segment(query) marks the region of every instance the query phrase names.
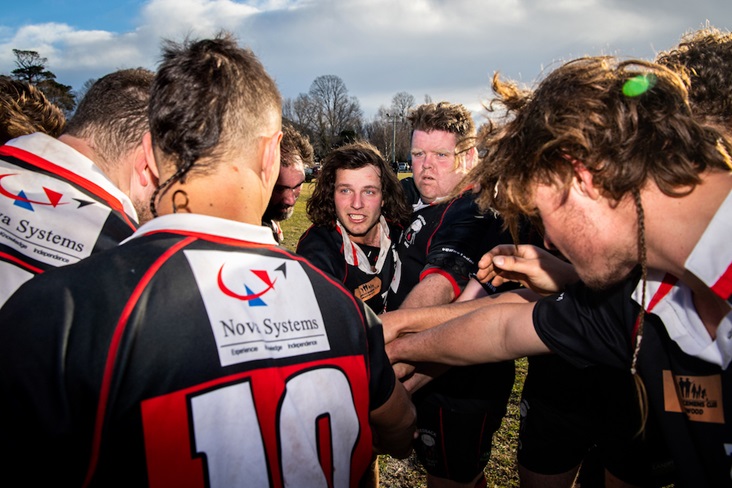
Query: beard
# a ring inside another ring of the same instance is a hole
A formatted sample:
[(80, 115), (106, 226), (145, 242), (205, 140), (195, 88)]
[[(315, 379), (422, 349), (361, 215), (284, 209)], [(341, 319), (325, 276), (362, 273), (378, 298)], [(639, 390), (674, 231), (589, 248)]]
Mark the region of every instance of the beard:
[(627, 279), (638, 264), (636, 261), (626, 261), (614, 266), (590, 273), (583, 273), (580, 268), (576, 268), (581, 280), (590, 288), (597, 291), (605, 291), (610, 289)]
[(264, 221), (272, 220), (277, 221), (281, 221), (289, 219), (292, 215), (294, 211), (294, 207), (287, 205), (277, 204), (268, 206), (263, 216)]
[(153, 219), (153, 216), (150, 207), (150, 201), (145, 201), (137, 200), (133, 201), (133, 205), (136, 211), (138, 218), (138, 223), (141, 225)]

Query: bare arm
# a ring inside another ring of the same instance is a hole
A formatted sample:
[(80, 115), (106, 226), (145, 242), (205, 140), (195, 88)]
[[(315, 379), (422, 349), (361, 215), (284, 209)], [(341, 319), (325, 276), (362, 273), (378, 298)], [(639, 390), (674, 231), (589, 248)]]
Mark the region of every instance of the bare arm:
[(417, 332), (431, 328), (483, 307), (501, 303), (524, 303), (538, 299), (538, 295), (527, 289), (522, 289), (483, 297), (478, 299), (420, 308), (401, 309), (380, 315), (384, 330), (385, 342), (389, 343), (401, 334)]
[(540, 339), (534, 329), (532, 316), (534, 303), (525, 303), (521, 304), (509, 303), (480, 308), (456, 319), (422, 332), (401, 337), (387, 344), (387, 352), (392, 362), (407, 361), (429, 361), (458, 366), (515, 359), (524, 356), (542, 354), (551, 352)]
[(495, 287), (510, 281), (518, 282), (542, 295), (547, 295), (561, 291), (569, 284), (580, 280), (572, 264), (562, 260), (542, 249), (531, 245), (499, 245), (492, 249), (481, 258), (477, 275), (478, 279), (482, 282), (491, 282)]
[(380, 454), (387, 454), (400, 459), (406, 458), (411, 453), (416, 426), (416, 411), (404, 388), (400, 382), (396, 380), (394, 389), (388, 400), (382, 405), (370, 413), (370, 422), (374, 435), (374, 450)]
[(447, 278), (437, 273), (433, 273), (428, 275), (417, 284), (408, 294), (400, 306), (400, 309), (409, 308), (417, 308), (448, 303), (452, 302), (455, 297), (453, 286)]

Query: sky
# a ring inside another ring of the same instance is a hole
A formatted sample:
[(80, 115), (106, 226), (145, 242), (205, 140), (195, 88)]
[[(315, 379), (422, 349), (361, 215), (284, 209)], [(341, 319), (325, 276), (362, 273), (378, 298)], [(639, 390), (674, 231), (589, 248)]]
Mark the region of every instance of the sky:
[(368, 121), (381, 106), (388, 107), (394, 94), (407, 91), (417, 102), (446, 100), (466, 105), (479, 121), (483, 114), (482, 104), (491, 99), (490, 82), (494, 72), (530, 87), (560, 63), (584, 55), (614, 55), (626, 58), (653, 59), (658, 52), (674, 48), (682, 34), (710, 24), (724, 31), (732, 30), (732, 0), (237, 0), (14, 0), (0, 8), (0, 74), (9, 74), (15, 67), (12, 49), (33, 50), (48, 59), (46, 67), (56, 74), (58, 82), (80, 89), (85, 82), (115, 70), (140, 66), (154, 70), (159, 62), (161, 41), (209, 37), (223, 29), (233, 32), (241, 44), (252, 48), (277, 83), (285, 99), (307, 92), (317, 76), (335, 75), (342, 79), (351, 95), (357, 98)]

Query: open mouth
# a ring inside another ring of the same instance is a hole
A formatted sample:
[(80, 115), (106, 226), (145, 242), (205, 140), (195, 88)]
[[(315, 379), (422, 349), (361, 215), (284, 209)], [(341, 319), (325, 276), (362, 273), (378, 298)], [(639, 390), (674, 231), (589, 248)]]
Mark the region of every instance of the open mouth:
[(349, 219), (353, 222), (356, 223), (360, 223), (365, 221), (366, 220), (366, 216), (361, 214), (348, 214)]

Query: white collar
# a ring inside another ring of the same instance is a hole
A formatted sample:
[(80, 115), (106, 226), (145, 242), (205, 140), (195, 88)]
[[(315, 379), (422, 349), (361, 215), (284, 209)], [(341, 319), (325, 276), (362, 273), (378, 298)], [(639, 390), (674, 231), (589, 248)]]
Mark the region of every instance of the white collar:
[(188, 234), (201, 234), (228, 238), (269, 245), (277, 245), (270, 228), (260, 225), (254, 225), (211, 216), (196, 214), (186, 214), (180, 213), (166, 215), (155, 218), (141, 226), (132, 236), (121, 243), (123, 244), (128, 241), (148, 234), (160, 232), (182, 232)]
[[(672, 276), (662, 272), (649, 270), (647, 282), (646, 296), (651, 298), (646, 304), (648, 312), (652, 312), (661, 318), (669, 335), (685, 353), (717, 365), (725, 370), (732, 360), (732, 308), (720, 323), (717, 329), (716, 337), (713, 341), (696, 311), (691, 290), (685, 284), (677, 282), (671, 286), (668, 280), (677, 281)], [(732, 261), (732, 246), (728, 243), (732, 233), (732, 193), (730, 193), (717, 211), (687, 260), (685, 267), (712, 289), (724, 278), (729, 279)], [(642, 281), (633, 293), (633, 299), (640, 304), (641, 300)]]

